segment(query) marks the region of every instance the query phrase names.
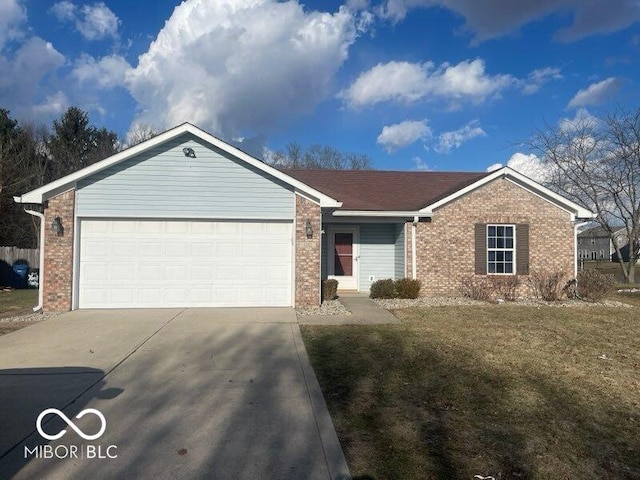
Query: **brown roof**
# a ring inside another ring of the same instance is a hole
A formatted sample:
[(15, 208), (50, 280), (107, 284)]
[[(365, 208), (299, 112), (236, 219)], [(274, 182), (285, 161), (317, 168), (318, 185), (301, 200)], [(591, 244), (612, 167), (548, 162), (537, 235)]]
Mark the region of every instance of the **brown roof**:
[(284, 173), (343, 203), (342, 209), (349, 210), (393, 211), (416, 211), (429, 205), (480, 179), (489, 174), (484, 172), (389, 171), (369, 170), (299, 170), (285, 169)]

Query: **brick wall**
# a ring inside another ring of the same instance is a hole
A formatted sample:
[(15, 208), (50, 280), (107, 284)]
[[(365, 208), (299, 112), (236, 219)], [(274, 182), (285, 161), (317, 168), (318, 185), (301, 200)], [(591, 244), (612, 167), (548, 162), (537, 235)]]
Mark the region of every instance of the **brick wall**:
[[(422, 282), (421, 294), (425, 296), (445, 295), (450, 296), (459, 295), (458, 288), (461, 276), (475, 275), (475, 253), (474, 224), (479, 223), (529, 223), (529, 257), (530, 273), (545, 270), (553, 271), (560, 270), (565, 271), (568, 278), (574, 274), (574, 228), (568, 213), (505, 179), (497, 179), (437, 210), (430, 222), (419, 222), (417, 229), (417, 276)], [(411, 276), (411, 224), (407, 224), (407, 275)], [(525, 278), (520, 288), (519, 294), (526, 295), (530, 292)]]
[[(74, 208), (75, 192), (71, 189), (48, 200), (48, 207), (44, 210), (45, 218), (44, 269), (43, 280), (43, 311), (71, 311), (74, 230)], [(60, 216), (64, 231), (60, 237), (52, 231), (51, 225), (56, 216)]]
[[(319, 205), (296, 194), (295, 273), (295, 306), (311, 306), (320, 304), (320, 264), (321, 232), (321, 211)], [(307, 219), (310, 220), (313, 231), (313, 237), (309, 239), (306, 234), (305, 228)]]

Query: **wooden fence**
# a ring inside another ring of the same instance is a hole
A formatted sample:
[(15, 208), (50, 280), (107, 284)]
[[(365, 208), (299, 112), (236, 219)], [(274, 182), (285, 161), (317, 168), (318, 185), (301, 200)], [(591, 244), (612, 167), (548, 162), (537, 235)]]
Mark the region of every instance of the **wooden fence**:
[(24, 249), (13, 247), (0, 246), (0, 286), (5, 285), (11, 285), (12, 281), (12, 265), (17, 261), (26, 261), (29, 265), (30, 268), (39, 268), (39, 249)]

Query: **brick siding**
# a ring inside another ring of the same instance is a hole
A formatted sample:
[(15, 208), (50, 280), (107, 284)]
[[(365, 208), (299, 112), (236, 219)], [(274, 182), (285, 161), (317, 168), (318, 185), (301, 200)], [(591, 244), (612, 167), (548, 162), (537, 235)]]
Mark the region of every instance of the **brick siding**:
[[(544, 271), (564, 271), (568, 280), (574, 273), (574, 229), (569, 213), (559, 208), (505, 179), (497, 179), (465, 195), (437, 210), (429, 222), (420, 222), (417, 227), (417, 276), (422, 282), (421, 294), (425, 296), (455, 296), (460, 294), (458, 289), (461, 277), (475, 274), (475, 255), (474, 224), (481, 223), (529, 224), (529, 257), (530, 273)], [(411, 276), (411, 222), (406, 227), (407, 251), (407, 276)], [(518, 290), (521, 295), (531, 294), (526, 277)]]
[[(72, 279), (73, 267), (74, 221), (74, 210), (75, 192), (71, 190), (60, 194), (48, 200), (48, 205), (44, 212), (45, 218), (44, 270), (43, 275), (43, 311), (71, 311), (71, 303), (73, 283)], [(60, 216), (64, 231), (60, 237), (52, 231), (51, 226), (56, 216)]]
[[(320, 278), (321, 218), (321, 211), (319, 205), (296, 194), (296, 217), (295, 240), (295, 306), (309, 306), (320, 305)], [(313, 231), (313, 237), (309, 239), (306, 234), (305, 228), (307, 219), (310, 220)]]

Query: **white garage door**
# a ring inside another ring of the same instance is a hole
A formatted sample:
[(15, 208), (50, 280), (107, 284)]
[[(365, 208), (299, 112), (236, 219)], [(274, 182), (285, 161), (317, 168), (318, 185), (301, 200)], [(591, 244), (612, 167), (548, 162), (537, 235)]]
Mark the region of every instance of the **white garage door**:
[(244, 222), (117, 220), (82, 220), (80, 224), (80, 242), (78, 308), (127, 308), (237, 306), (290, 306), (292, 283), (292, 224), (288, 222)]

